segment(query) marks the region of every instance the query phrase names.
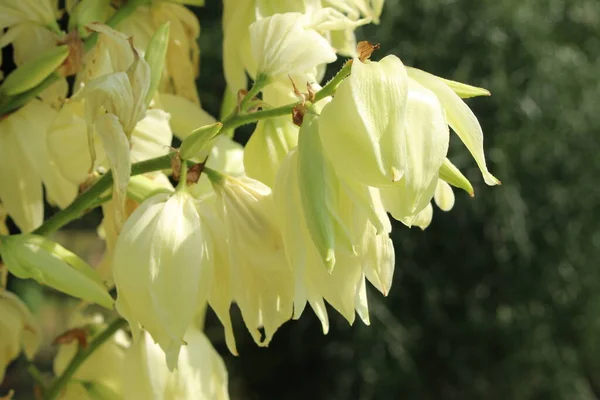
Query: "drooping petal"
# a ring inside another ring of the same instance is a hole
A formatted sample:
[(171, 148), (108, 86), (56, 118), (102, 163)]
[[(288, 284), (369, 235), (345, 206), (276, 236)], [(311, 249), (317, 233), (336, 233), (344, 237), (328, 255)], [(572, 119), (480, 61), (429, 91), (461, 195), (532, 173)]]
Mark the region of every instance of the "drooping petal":
[(438, 178), (439, 170), (443, 163), (448, 149), (449, 133), (444, 113), (436, 96), (429, 90), (414, 82), (410, 82), (406, 114), (406, 135), (400, 143), (403, 177), (392, 186), (380, 188), (384, 205), (394, 218), (410, 225), (410, 217), (414, 216), (426, 206), (433, 197)]
[(97, 118), (95, 124), (95, 130), (101, 140), (113, 178), (113, 199), (115, 202), (115, 223), (121, 227), (125, 220), (125, 204), (127, 187), (131, 173), (131, 166), (130, 145), (123, 129), (116, 116), (112, 114), (104, 114)]
[(500, 181), (488, 171), (486, 164), (483, 147), (483, 134), (482, 129), (475, 115), (462, 99), (441, 79), (429, 73), (413, 68), (407, 68), (410, 77), (435, 93), (443, 107), (446, 113), (448, 123), (460, 138), (472, 155), (480, 169), (486, 184), (491, 186), (500, 184)]
[(434, 196), (434, 200), (437, 206), (443, 211), (449, 211), (453, 208), (455, 200), (454, 192), (448, 183), (440, 179), (437, 184)]

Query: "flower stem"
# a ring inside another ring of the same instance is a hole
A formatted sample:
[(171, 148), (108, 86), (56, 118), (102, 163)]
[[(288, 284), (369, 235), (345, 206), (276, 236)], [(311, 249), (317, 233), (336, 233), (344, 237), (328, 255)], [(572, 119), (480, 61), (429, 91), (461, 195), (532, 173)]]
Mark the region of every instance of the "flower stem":
[(324, 98), (330, 96), (334, 94), (338, 87), (349, 74), (350, 76), (353, 60), (352, 60), (347, 61), (337, 74), (320, 90), (316, 93), (314, 102), (318, 102)]
[[(87, 212), (88, 212), (92, 205), (97, 206), (101, 204), (98, 200), (106, 190), (109, 190), (112, 186), (113, 181), (112, 174), (107, 172), (97, 182), (81, 195), (70, 205), (47, 220), (32, 233), (40, 235), (47, 235), (56, 231), (68, 223), (80, 217)], [(166, 169), (170, 169), (171, 157), (176, 153), (169, 153), (169, 154), (155, 158), (133, 164), (131, 174), (132, 176), (154, 171)]]
[(109, 325), (108, 327), (92, 340), (86, 348), (79, 348), (79, 349), (61, 376), (56, 379), (47, 392), (44, 400), (53, 400), (57, 398), (63, 389), (83, 362), (113, 335), (117, 331), (126, 325), (127, 321), (123, 319), (118, 318)]

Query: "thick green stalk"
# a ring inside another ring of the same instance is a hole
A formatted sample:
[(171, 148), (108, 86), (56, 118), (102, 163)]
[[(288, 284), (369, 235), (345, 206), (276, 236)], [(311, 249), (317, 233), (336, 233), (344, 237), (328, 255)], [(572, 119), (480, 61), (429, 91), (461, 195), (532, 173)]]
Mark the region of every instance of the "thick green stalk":
[(47, 400), (52, 400), (56, 399), (77, 370), (85, 360), (109, 339), (110, 339), (115, 332), (126, 325), (127, 321), (123, 319), (119, 318), (114, 321), (92, 341), (88, 345), (86, 348), (79, 348), (79, 349), (61, 376), (57, 378), (49, 388), (44, 399)]
[(338, 87), (349, 74), (350, 76), (353, 60), (348, 60), (336, 75), (320, 90), (316, 93), (314, 102), (318, 102), (326, 97), (334, 95)]
[[(92, 205), (96, 206), (100, 205), (97, 199), (101, 198), (103, 193), (111, 188), (113, 183), (113, 178), (111, 173), (107, 173), (82, 194), (70, 205), (47, 220), (37, 229), (33, 233), (40, 235), (47, 235), (58, 230), (68, 223), (80, 217), (88, 211)], [(171, 164), (171, 158), (174, 153), (170, 153), (166, 155), (133, 164), (131, 174), (132, 176), (159, 170), (169, 169)]]

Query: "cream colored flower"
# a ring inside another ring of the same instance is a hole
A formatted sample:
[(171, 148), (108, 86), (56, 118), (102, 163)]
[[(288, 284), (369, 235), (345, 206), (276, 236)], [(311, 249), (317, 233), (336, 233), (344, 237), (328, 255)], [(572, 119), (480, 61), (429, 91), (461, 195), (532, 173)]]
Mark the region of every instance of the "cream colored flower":
[(201, 269), (201, 261), (205, 256), (200, 225), (200, 219), (194, 205), (192, 197), (184, 190), (179, 190), (174, 195), (158, 194), (145, 201), (128, 219), (117, 241), (112, 267), (118, 295), (116, 304), (118, 312), (130, 322), (135, 341), (140, 339), (140, 329), (146, 329), (165, 352), (168, 366), (171, 370), (176, 367), (181, 346), (184, 345), (183, 336), (194, 316), (195, 308), (189, 305), (198, 303), (198, 299), (207, 295), (198, 293), (198, 285)]
[[(486, 184), (491, 185), (497, 185), (501, 182), (489, 172), (487, 168), (483, 148), (483, 134), (482, 129), (475, 115), (455, 91), (465, 87), (466, 86), (442, 79), (423, 71), (413, 68), (407, 68), (408, 76), (420, 84), (432, 91), (439, 100), (445, 112), (448, 123), (463, 142), (472, 155), (480, 169)], [(485, 93), (469, 91), (475, 95), (485, 94)]]
[(25, 353), (26, 357), (30, 360), (34, 357), (39, 348), (41, 341), (41, 333), (39, 328), (33, 317), (27, 307), (17, 296), (0, 288), (0, 349), (0, 383), (4, 380), (5, 369), (7, 365), (19, 355), (22, 349)]
[(198, 44), (198, 38), (200, 34), (200, 27), (199, 22), (193, 12), (182, 5), (166, 1), (157, 1), (148, 6), (140, 6), (132, 14), (117, 25), (116, 29), (132, 37), (134, 45), (145, 53), (152, 36), (159, 26), (166, 22), (170, 23), (170, 34), (162, 80), (159, 88), (160, 92), (178, 95), (199, 105), (199, 99), (195, 83), (199, 73), (199, 60), (200, 50)]
[(294, 309), (294, 318), (298, 320), (308, 301), (322, 323), (324, 333), (327, 333), (329, 325), (324, 300), (330, 304), (352, 324), (357, 312), (365, 324), (369, 323), (368, 308), (366, 294), (365, 277), (386, 296), (391, 286), (394, 266), (394, 250), (387, 231), (378, 232), (369, 221), (363, 207), (348, 197), (340, 199), (349, 218), (343, 218), (347, 224), (352, 220), (352, 242), (356, 253), (336, 252), (336, 261), (334, 269), (329, 272), (309, 231), (307, 220), (318, 217), (305, 214), (306, 210), (303, 206), (298, 165), (298, 150), (293, 150), (282, 164), (275, 187), (275, 200), (279, 219), (281, 224), (287, 258), (294, 272), (295, 286)]
[[(224, 236), (216, 240), (227, 240), (232, 282), (232, 297), (239, 307), (244, 321), (256, 343), (262, 346), (267, 346), (278, 328), (292, 316), (293, 292), (293, 277), (285, 256), (281, 235), (273, 212), (274, 206), (270, 188), (257, 181), (246, 177), (236, 178), (220, 174), (213, 170), (206, 170), (217, 195), (217, 209), (219, 217), (224, 222)], [(264, 328), (264, 338), (261, 334), (260, 328)]]
[(297, 145), (298, 137), (298, 129), (289, 117), (280, 117), (271, 119), (259, 121), (253, 133), (244, 150), (244, 165), (246, 173), (251, 177), (264, 183), (272, 188), (281, 163), (285, 158), (290, 150)]
[(46, 143), (49, 127), (57, 113), (52, 107), (38, 100), (33, 100), (25, 106), (6, 117), (0, 120), (0, 171), (0, 198), (7, 212), (23, 232), (28, 232), (39, 226), (43, 220), (43, 200), (42, 183), (45, 184), (49, 201), (65, 208), (77, 194), (77, 188), (62, 177), (53, 161), (49, 156)]
[(204, 334), (192, 325), (187, 331), (184, 338), (187, 345), (183, 346), (181, 351), (179, 365), (176, 370), (170, 371), (165, 363), (162, 349), (155, 343), (147, 332), (142, 332), (140, 340), (133, 344), (127, 352), (124, 366), (128, 373), (123, 375), (123, 390), (124, 398), (130, 400), (229, 400), (227, 371), (221, 358)]

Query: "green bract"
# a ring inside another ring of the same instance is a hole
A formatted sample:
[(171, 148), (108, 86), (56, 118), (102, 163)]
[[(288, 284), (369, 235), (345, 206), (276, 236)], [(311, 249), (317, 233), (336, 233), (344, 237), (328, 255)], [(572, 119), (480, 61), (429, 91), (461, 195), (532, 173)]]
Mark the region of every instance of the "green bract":
[(0, 252), (5, 263), (12, 274), (23, 279), (33, 279), (42, 284), (49, 286), (62, 292), (81, 299), (96, 303), (106, 308), (112, 308), (113, 301), (105, 286), (96, 272), (84, 261), (76, 255), (58, 244), (38, 235), (30, 234), (21, 234), (0, 238)]

